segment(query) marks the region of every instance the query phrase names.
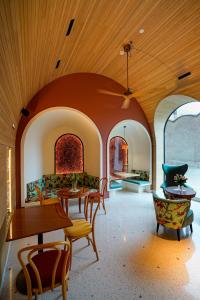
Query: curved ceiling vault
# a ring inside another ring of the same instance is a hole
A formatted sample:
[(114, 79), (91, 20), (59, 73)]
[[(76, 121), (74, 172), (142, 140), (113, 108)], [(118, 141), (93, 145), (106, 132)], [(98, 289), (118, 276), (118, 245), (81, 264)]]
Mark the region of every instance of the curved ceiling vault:
[[(31, 98), (48, 83), (55, 79), (68, 74), (80, 72), (90, 72), (100, 74), (109, 77), (125, 87), (126, 83), (126, 65), (125, 56), (119, 56), (120, 47), (129, 40), (133, 41), (134, 48), (129, 61), (129, 85), (136, 91), (138, 101), (145, 113), (150, 124), (152, 124), (155, 109), (160, 100), (170, 94), (184, 94), (199, 99), (200, 91), (198, 84), (200, 77), (199, 55), (200, 51), (200, 32), (199, 19), (200, 1), (191, 0), (181, 1), (148, 1), (128, 0), (124, 1), (108, 0), (69, 0), (51, 1), (47, 0), (37, 1), (18, 0), (12, 1), (0, 0), (0, 33), (1, 39), (0, 56), (1, 60), (0, 67), (0, 89), (1, 107), (4, 117), (10, 122), (7, 126), (4, 119), (0, 120), (2, 127), (7, 130), (10, 142), (14, 143), (14, 134), (12, 130), (12, 123), (18, 124), (22, 107), (26, 107)], [(177, 76), (188, 71), (192, 73), (191, 78), (184, 79), (184, 84), (180, 84), (176, 81)], [(69, 27), (71, 23), (71, 33)]]

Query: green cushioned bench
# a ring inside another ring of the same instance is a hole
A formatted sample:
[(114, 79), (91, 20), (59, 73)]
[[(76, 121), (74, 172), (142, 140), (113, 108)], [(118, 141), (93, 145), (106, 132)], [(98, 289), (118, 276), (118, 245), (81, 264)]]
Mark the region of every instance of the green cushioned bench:
[(149, 185), (150, 184), (149, 181), (139, 180), (132, 179), (126, 178), (128, 179), (123, 179), (123, 181), (133, 183), (140, 185)]
[(117, 180), (111, 180), (110, 185), (110, 189), (113, 189), (111, 190), (116, 189), (122, 189), (121, 179), (119, 183)]
[(122, 180), (123, 184), (123, 187), (127, 189), (131, 190), (135, 192), (145, 192), (143, 191), (149, 192), (150, 190), (149, 172), (150, 171), (138, 170), (132, 170), (132, 172), (140, 175), (137, 177), (130, 177)]
[[(57, 197), (57, 191), (62, 188), (67, 188), (72, 186), (72, 174), (50, 174), (46, 175), (43, 175), (42, 177), (35, 181), (31, 182), (27, 184), (27, 197), (26, 202), (31, 202), (36, 201), (38, 200), (38, 196), (36, 191), (34, 186), (38, 186), (40, 190), (43, 194), (44, 198), (53, 198)], [(98, 177), (91, 175), (90, 175), (85, 172), (78, 175), (78, 185), (81, 186), (85, 186), (91, 189), (98, 189)]]

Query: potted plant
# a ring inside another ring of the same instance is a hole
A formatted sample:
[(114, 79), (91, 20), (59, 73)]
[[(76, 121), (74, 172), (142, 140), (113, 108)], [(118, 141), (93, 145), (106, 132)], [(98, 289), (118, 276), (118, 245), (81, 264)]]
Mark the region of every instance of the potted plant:
[(187, 179), (185, 176), (180, 174), (176, 174), (174, 177), (174, 181), (178, 184), (178, 187), (182, 190), (183, 185), (186, 183)]

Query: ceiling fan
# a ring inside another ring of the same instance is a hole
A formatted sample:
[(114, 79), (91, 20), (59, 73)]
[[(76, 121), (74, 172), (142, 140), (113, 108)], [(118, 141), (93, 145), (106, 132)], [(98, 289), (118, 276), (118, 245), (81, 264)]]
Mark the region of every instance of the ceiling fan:
[(123, 48), (120, 52), (121, 55), (126, 54), (126, 79), (127, 87), (123, 94), (113, 92), (105, 90), (99, 90), (100, 93), (109, 95), (113, 96), (117, 96), (125, 98), (124, 99), (123, 103), (121, 107), (122, 109), (126, 109), (128, 108), (130, 104), (130, 99), (132, 98), (133, 92), (133, 90), (130, 86), (129, 88), (128, 75), (128, 59), (130, 55), (130, 53), (133, 48), (132, 41), (128, 42), (130, 43), (125, 44), (122, 46)]

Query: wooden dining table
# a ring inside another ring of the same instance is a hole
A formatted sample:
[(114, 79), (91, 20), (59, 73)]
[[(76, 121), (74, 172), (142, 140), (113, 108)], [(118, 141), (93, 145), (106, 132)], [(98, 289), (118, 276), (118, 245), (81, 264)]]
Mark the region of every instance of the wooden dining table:
[(12, 214), (7, 236), (6, 241), (11, 241), (31, 236), (38, 235), (38, 244), (43, 244), (43, 233), (49, 232), (71, 226), (73, 225), (71, 221), (60, 204), (53, 204), (51, 205), (35, 206), (31, 207), (21, 208), (16, 209)]
[(86, 197), (89, 195), (90, 191), (91, 190), (87, 187), (79, 187), (75, 190), (74, 190), (70, 188), (66, 188), (60, 189), (57, 193), (58, 197), (62, 199), (61, 200), (63, 207), (65, 207), (66, 211), (67, 216), (68, 215), (69, 207), (69, 200), (72, 199), (77, 198), (79, 202), (79, 213), (81, 213), (81, 199)]

